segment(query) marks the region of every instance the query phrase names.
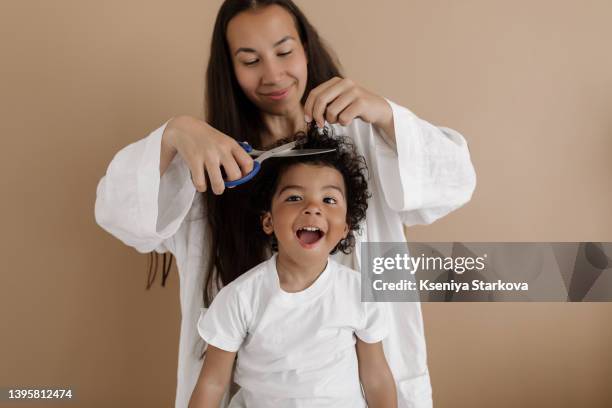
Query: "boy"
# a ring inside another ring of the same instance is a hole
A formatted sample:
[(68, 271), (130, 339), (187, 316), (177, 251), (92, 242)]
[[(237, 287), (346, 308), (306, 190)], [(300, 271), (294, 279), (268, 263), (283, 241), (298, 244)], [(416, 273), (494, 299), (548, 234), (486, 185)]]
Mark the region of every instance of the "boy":
[(239, 277), (221, 290), (198, 322), (199, 333), (208, 344), (205, 361), (190, 402), (190, 408), (218, 407), (230, 381), (234, 359), (238, 355), (234, 381), (242, 387), (230, 402), (230, 407), (340, 407), (355, 408), (366, 407), (397, 407), (395, 384), (384, 355), (381, 342), (387, 333), (383, 304), (360, 302), (360, 274), (333, 261), (329, 256), (339, 250), (348, 253), (354, 245), (354, 234), (365, 216), (368, 195), (364, 159), (356, 155), (354, 147), (347, 139), (330, 137), (311, 131), (304, 148), (335, 148), (335, 152), (318, 155), (268, 160), (253, 190), (253, 206), (261, 217), (262, 229), (270, 237), (271, 248), (277, 252), (269, 259)]

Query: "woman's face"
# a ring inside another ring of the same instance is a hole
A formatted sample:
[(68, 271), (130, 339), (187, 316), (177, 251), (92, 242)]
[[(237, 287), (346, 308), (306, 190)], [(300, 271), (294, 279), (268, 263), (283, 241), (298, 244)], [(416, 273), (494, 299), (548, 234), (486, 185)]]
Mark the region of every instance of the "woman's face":
[(299, 107), (301, 98), (305, 90), (307, 78), (307, 58), (292, 16), (283, 6), (271, 5), (259, 9), (244, 11), (230, 20), (227, 30), (227, 38), (237, 80), (247, 97), (260, 109), (270, 114), (283, 115)]

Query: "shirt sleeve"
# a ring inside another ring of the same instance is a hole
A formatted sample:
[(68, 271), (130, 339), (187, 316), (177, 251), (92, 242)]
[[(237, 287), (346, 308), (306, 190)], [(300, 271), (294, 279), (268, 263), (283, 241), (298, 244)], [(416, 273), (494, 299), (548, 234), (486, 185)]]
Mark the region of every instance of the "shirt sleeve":
[(388, 334), (388, 319), (387, 315), (386, 304), (381, 302), (362, 302), (363, 319), (363, 323), (362, 327), (356, 330), (355, 334), (358, 338), (367, 343), (375, 343), (383, 340)]
[(214, 299), (208, 310), (202, 310), (200, 317), (197, 324), (198, 332), (202, 338), (209, 344), (226, 351), (234, 352), (239, 349), (247, 333), (247, 324), (246, 309), (241, 300), (238, 292), (232, 284), (221, 289)]
[[(443, 127), (437, 127), (419, 118), (407, 109), (387, 100), (393, 112), (396, 147), (389, 146), (380, 133), (375, 135), (375, 165), (385, 198), (390, 208), (398, 212), (404, 225), (429, 224), (460, 207), (470, 200), (476, 185), (476, 177), (466, 140), (458, 131)], [(375, 133), (380, 131), (373, 127)]]
[(189, 168), (178, 153), (161, 178), (159, 169), (161, 149), (161, 139), (169, 120), (146, 137), (125, 147), (115, 155), (108, 167), (106, 173), (98, 183), (95, 207), (95, 220), (102, 228), (126, 244), (133, 247), (141, 253), (173, 251), (173, 237), (192, 205), (196, 191), (191, 180)]

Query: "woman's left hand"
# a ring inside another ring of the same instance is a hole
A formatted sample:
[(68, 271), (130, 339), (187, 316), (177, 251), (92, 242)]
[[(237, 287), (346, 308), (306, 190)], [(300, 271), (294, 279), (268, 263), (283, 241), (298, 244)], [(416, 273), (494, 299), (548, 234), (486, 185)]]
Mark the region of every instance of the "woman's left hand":
[(323, 127), (325, 120), (330, 124), (338, 123), (344, 126), (348, 125), (357, 117), (376, 126), (386, 129), (393, 126), (393, 120), (392, 109), (385, 99), (365, 89), (347, 78), (334, 77), (313, 89), (308, 96), (304, 106), (305, 119), (309, 123), (313, 118), (319, 127)]

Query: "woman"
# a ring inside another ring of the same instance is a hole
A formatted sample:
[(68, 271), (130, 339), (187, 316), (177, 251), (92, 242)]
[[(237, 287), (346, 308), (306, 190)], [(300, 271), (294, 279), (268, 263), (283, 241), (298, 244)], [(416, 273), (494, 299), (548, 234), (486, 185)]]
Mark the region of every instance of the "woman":
[[(202, 345), (195, 329), (200, 310), (208, 305), (219, 286), (224, 285), (265, 258), (263, 242), (252, 239), (257, 226), (249, 224), (242, 215), (245, 200), (237, 194), (224, 194), (223, 171), (227, 180), (237, 180), (252, 169), (252, 160), (235, 141), (246, 140), (254, 146), (264, 148), (282, 137), (306, 130), (307, 122), (314, 120), (321, 126), (327, 121), (336, 132), (352, 138), (360, 154), (365, 156), (370, 173), (371, 198), (362, 234), (357, 237), (356, 249), (350, 257), (339, 253), (333, 258), (358, 271), (361, 242), (405, 242), (402, 224), (409, 225), (430, 223), (468, 202), (475, 186), (475, 176), (466, 142), (460, 134), (450, 129), (436, 127), (418, 118), (408, 110), (368, 91), (342, 76), (307, 19), (290, 0), (226, 0), (220, 9), (213, 33), (206, 88), (206, 122), (186, 115), (173, 118), (145, 138), (124, 148), (116, 155), (98, 186), (96, 205), (96, 221), (106, 230), (140, 252), (170, 252), (176, 257), (181, 287), (180, 295), (182, 315), (176, 407), (186, 407), (200, 370)], [(416, 303), (391, 303), (392, 321), (389, 335), (383, 345), (396, 382), (400, 407), (429, 407), (432, 402), (420, 305)]]

